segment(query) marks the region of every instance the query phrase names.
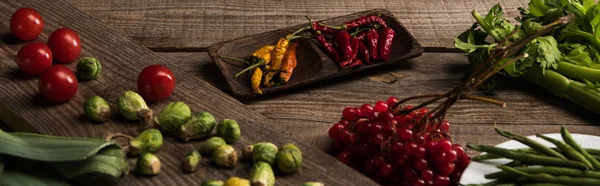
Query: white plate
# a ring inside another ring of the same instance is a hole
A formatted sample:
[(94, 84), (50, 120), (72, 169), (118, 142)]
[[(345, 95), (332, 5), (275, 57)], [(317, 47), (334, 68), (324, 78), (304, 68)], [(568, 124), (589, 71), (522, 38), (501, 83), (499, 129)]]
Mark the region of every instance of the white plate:
[[(490, 173), (500, 171), (496, 166), (500, 164), (505, 164), (511, 161), (507, 159), (498, 159), (496, 160), (490, 160), (482, 162), (478, 162), (472, 161), (469, 165), (465, 170), (461, 178), (460, 183), (464, 185), (469, 184), (481, 184), (489, 182), (494, 180), (485, 179), (484, 175)], [(580, 134), (572, 134), (572, 137), (584, 148), (589, 148), (600, 149), (600, 136), (595, 136)], [(516, 141), (511, 140), (495, 146), (498, 147), (509, 149), (527, 148), (527, 146)], [(528, 136), (528, 137), (545, 145), (551, 147), (555, 147), (554, 145), (542, 139), (535, 136)], [(549, 137), (557, 139), (562, 140), (560, 133), (554, 133), (550, 134), (543, 134)]]

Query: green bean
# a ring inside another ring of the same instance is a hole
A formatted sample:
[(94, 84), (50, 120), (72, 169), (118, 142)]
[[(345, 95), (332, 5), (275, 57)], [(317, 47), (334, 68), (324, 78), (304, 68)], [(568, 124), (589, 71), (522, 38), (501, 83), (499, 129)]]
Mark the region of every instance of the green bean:
[(514, 167), (519, 167), (526, 166), (526, 165), (519, 161), (512, 161), (504, 165)]
[[(591, 178), (600, 179), (600, 172), (592, 171), (585, 171), (577, 169), (568, 168), (560, 167), (544, 166), (546, 167), (514, 167), (514, 169), (522, 172), (531, 174), (546, 173), (555, 176), (561, 176), (582, 177), (586, 177)], [(515, 176), (518, 176), (518, 174), (502, 171), (488, 174), (484, 175), (486, 179), (497, 179), (504, 180), (509, 179), (514, 179)]]
[(534, 140), (524, 136), (506, 131), (504, 131), (498, 128), (495, 128), (495, 131), (499, 134), (503, 136), (517, 141), (530, 147), (535, 150), (552, 157), (555, 157), (566, 160), (567, 158), (560, 153), (554, 150), (553, 150), (546, 146)]
[(594, 149), (588, 148), (584, 148), (585, 151), (592, 155), (595, 155), (600, 156), (600, 149)]
[(585, 157), (570, 146), (556, 139), (545, 136), (541, 134), (537, 134), (535, 135), (547, 141), (552, 143), (558, 147), (569, 159), (584, 163), (584, 164), (590, 168), (595, 169), (592, 165)]
[(475, 150), (494, 154), (499, 155), (506, 158), (521, 161), (522, 163), (529, 164), (541, 165), (556, 166), (567, 167), (583, 169), (589, 169), (586, 165), (579, 162), (568, 160), (564, 160), (559, 158), (553, 157), (549, 157), (540, 155), (536, 155), (518, 152), (512, 151), (507, 149), (490, 146), (470, 144), (467, 144), (467, 147)]
[(487, 160), (498, 159), (502, 158), (503, 157), (493, 154), (487, 153), (485, 154), (479, 155), (471, 158), (472, 161), (477, 161), (479, 162)]
[(524, 184), (520, 186), (567, 186), (563, 184), (547, 183), (534, 183), (532, 184)]
[(576, 178), (567, 176), (553, 176), (549, 174), (545, 173), (531, 174), (519, 171), (514, 168), (506, 166), (499, 166), (500, 169), (507, 172), (512, 172), (525, 177), (532, 181), (547, 183), (552, 183), (569, 185), (588, 186), (595, 186), (600, 185), (600, 179), (581, 177)]
[(577, 151), (578, 152), (586, 159), (589, 161), (595, 170), (600, 170), (600, 162), (595, 159), (594, 157), (584, 150), (581, 147), (572, 137), (570, 133), (566, 128), (565, 126), (561, 126), (561, 135), (566, 144), (567, 144)]

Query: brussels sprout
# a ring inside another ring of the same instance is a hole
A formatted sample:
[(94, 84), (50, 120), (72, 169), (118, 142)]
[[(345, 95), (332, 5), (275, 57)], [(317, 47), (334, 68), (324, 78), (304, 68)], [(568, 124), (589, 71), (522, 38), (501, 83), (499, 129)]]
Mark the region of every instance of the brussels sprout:
[(224, 184), (224, 182), (219, 180), (210, 180), (212, 181), (208, 181), (201, 184), (203, 185), (200, 186), (223, 186)]
[(156, 175), (160, 172), (161, 164), (160, 160), (154, 154), (150, 153), (143, 153), (138, 159), (136, 163), (136, 171), (140, 174), (145, 175), (149, 175), (151, 176)]
[(214, 150), (212, 154), (212, 159), (216, 164), (232, 168), (236, 166), (237, 164), (237, 153), (233, 147), (229, 145), (221, 145)]
[(215, 149), (220, 146), (222, 145), (226, 145), (226, 142), (220, 137), (212, 137), (208, 139), (201, 144), (200, 145), (200, 152), (204, 154), (212, 154), (214, 150)]
[(77, 73), (78, 77), (84, 80), (90, 80), (98, 78), (100, 76), (102, 67), (100, 62), (98, 59), (90, 57), (85, 57), (80, 59), (76, 67), (77, 69)]
[(110, 107), (108, 104), (102, 97), (98, 96), (94, 96), (90, 98), (84, 103), (84, 112), (87, 117), (92, 121), (94, 122), (101, 123), (107, 121), (110, 116), (111, 110), (110, 112)]
[(138, 94), (134, 92), (130, 91), (126, 91), (119, 96), (117, 105), (120, 112), (126, 119), (133, 120), (141, 120), (147, 123), (151, 121), (153, 115), (152, 110), (149, 109), (146, 103), (142, 97)]
[(162, 147), (163, 141), (163, 137), (160, 131), (156, 129), (148, 129), (144, 131), (139, 135), (139, 136), (129, 142), (129, 146), (130, 154), (133, 155), (137, 155), (141, 153), (148, 152), (152, 152), (152, 153), (156, 152)]
[(252, 158), (252, 153), (254, 146), (255, 145), (248, 145), (243, 149), (242, 153), (244, 161), (245, 160), (251, 160)]
[(216, 125), (216, 121), (213, 115), (208, 112), (195, 112), (191, 117), (185, 124), (181, 125), (179, 133), (180, 138), (184, 141), (188, 141), (192, 139), (203, 138), (209, 136), (212, 132)]
[(324, 184), (320, 182), (306, 182), (301, 185), (302, 186), (324, 186)]
[(271, 167), (268, 163), (262, 162), (257, 162), (250, 168), (249, 178), (253, 186), (274, 186), (275, 182), (275, 177), (273, 171)]
[(223, 186), (250, 186), (250, 184), (249, 180), (237, 177), (232, 177), (228, 179)]
[(218, 125), (217, 126), (217, 136), (219, 136), (223, 138), (228, 144), (235, 143), (240, 137), (241, 133), (240, 128), (238, 124), (235, 120), (229, 119), (223, 119), (225, 120), (220, 121)]
[(273, 164), (275, 160), (278, 149), (276, 145), (272, 143), (268, 142), (262, 142), (254, 144), (254, 147), (252, 151), (252, 158), (254, 163), (261, 161), (271, 164)]
[(281, 171), (287, 173), (291, 173), (296, 171), (301, 167), (302, 159), (302, 153), (299, 148), (292, 144), (286, 144), (278, 151), (276, 159), (277, 165)]
[(198, 151), (193, 150), (186, 153), (183, 163), (183, 167), (184, 171), (190, 173), (195, 171), (199, 164), (201, 159), (201, 155), (198, 152)]
[(158, 127), (166, 132), (171, 133), (176, 133), (179, 129), (191, 116), (191, 111), (189, 107), (185, 103), (181, 102), (171, 102), (154, 118), (154, 122), (158, 125)]

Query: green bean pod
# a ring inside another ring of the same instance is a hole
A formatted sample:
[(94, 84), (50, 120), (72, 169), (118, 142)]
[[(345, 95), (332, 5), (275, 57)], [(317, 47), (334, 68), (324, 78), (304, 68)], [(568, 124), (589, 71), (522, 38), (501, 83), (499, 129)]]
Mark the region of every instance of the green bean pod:
[(541, 138), (556, 145), (569, 159), (584, 163), (587, 166), (592, 169), (595, 169), (592, 165), (585, 157), (570, 146), (566, 144), (561, 141), (545, 136), (541, 134), (536, 134), (536, 136)]
[(588, 178), (584, 177), (580, 177), (574, 178), (576, 177), (562, 176), (553, 176), (549, 174), (545, 173), (531, 174), (519, 171), (511, 167), (505, 166), (499, 166), (500, 169), (507, 172), (512, 172), (525, 177), (529, 180), (537, 182), (549, 183), (560, 184), (570, 185), (587, 186), (596, 186), (600, 185), (600, 179)]
[[(560, 167), (547, 166), (543, 167), (514, 167), (514, 169), (525, 173), (531, 174), (546, 173), (555, 176), (560, 176), (581, 177), (586, 177), (591, 178), (600, 179), (600, 172), (592, 171), (585, 171), (577, 169), (568, 168)], [(494, 173), (486, 174), (485, 177), (487, 179), (491, 179), (510, 180), (519, 175), (511, 172), (500, 171)]]
[(600, 170), (600, 162), (597, 160), (580, 146), (572, 137), (569, 131), (563, 126), (561, 126), (561, 135), (566, 144), (568, 144), (570, 146), (586, 158), (591, 164), (595, 170)]
[(495, 128), (495, 131), (502, 136), (506, 137), (507, 138), (512, 139), (528, 146), (535, 150), (552, 157), (555, 157), (566, 160), (567, 158), (560, 153), (534, 140), (524, 136), (506, 131), (504, 131), (498, 128)]
[(526, 164), (542, 165), (553, 166), (558, 166), (575, 168), (582, 169), (588, 169), (589, 167), (582, 163), (570, 160), (564, 160), (559, 158), (536, 155), (518, 152), (512, 151), (507, 149), (490, 146), (470, 144), (467, 144), (467, 147), (475, 150), (489, 153), (499, 155), (505, 158), (516, 160), (520, 161)]

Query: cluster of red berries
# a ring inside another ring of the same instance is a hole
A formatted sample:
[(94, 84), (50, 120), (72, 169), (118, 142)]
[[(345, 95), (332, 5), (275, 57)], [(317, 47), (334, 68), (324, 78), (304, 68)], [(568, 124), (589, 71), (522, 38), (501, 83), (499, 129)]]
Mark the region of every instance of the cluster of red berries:
[[(362, 172), (374, 180), (385, 185), (430, 186), (444, 186), (457, 185), (462, 173), (469, 163), (470, 159), (465, 152), (464, 148), (458, 144), (453, 144), (447, 134), (451, 124), (446, 120), (439, 120), (424, 118), (430, 112), (425, 107), (402, 115), (393, 115), (388, 108), (398, 103), (398, 98), (390, 97), (387, 102), (379, 101), (373, 106), (367, 104), (354, 108), (348, 107), (343, 110), (341, 121), (333, 125), (329, 130), (329, 137), (334, 140), (335, 147), (340, 151), (337, 155), (338, 160)], [(409, 104), (399, 109), (412, 109)]]

